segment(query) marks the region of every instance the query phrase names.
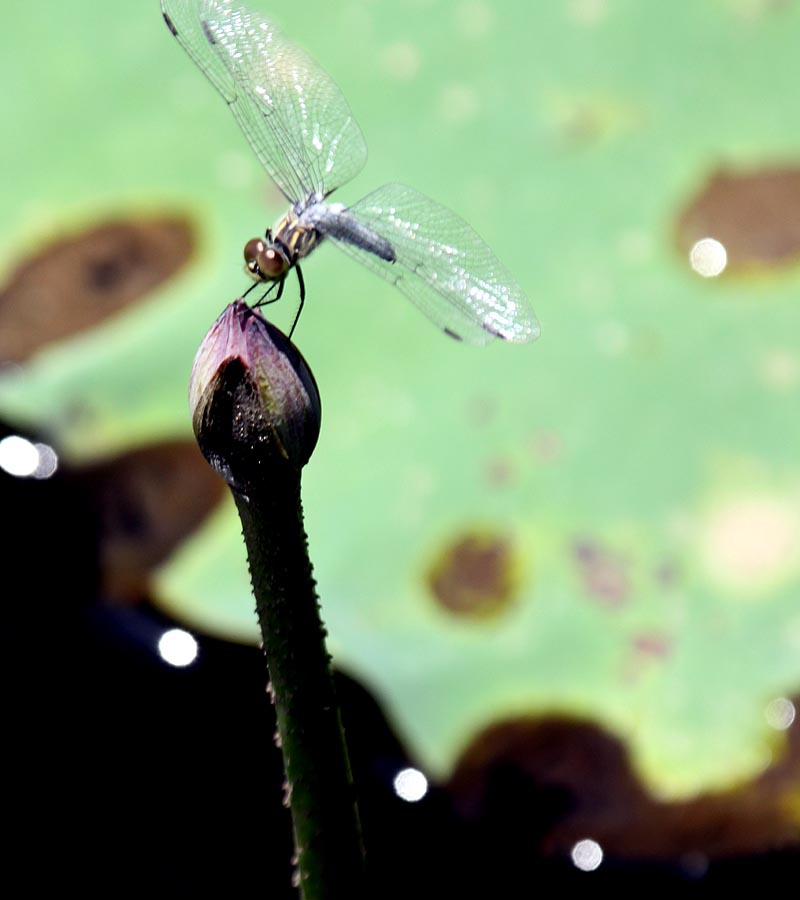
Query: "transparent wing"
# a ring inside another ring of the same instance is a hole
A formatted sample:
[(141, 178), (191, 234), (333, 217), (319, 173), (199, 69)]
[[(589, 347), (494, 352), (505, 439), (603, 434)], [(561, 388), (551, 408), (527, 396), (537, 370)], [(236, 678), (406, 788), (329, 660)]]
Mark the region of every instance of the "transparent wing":
[(365, 141), (346, 100), (332, 79), (306, 52), (286, 39), (273, 23), (231, 0), (161, 0), (162, 13), (171, 32), (225, 99), (262, 165), (292, 203), (317, 192), (324, 196), (354, 177), (363, 167), (367, 154)]
[[(371, 193), (342, 214), (345, 219), (352, 217), (356, 223), (324, 230), (337, 246), (396, 286), (440, 328), (451, 336), (471, 344), (486, 344), (495, 337), (522, 344), (538, 338), (540, 327), (529, 301), (520, 286), (490, 248), (468, 224), (453, 212), (407, 186), (388, 184)], [(379, 242), (364, 239), (364, 227), (389, 243), (397, 259), (391, 261), (368, 249), (369, 243), (378, 248)]]

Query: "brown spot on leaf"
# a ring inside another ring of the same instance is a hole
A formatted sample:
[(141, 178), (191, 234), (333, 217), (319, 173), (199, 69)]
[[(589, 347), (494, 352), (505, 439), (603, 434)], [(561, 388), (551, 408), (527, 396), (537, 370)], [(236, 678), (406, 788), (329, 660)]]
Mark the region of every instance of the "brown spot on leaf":
[(449, 611), (458, 614), (479, 617), (494, 615), (505, 609), (513, 598), (517, 587), (517, 569), (511, 544), (506, 537), (491, 534), (471, 533), (458, 538), (446, 549), (430, 569), (428, 576), (429, 587), (437, 602)]
[(83, 232), (65, 237), (39, 248), (37, 253), (19, 264), (0, 291), (0, 361), (21, 362), (44, 344), (61, 339), (90, 327), (149, 294), (158, 285), (174, 274), (189, 259), (195, 241), (190, 224), (184, 219), (163, 217), (149, 219), (109, 222)]
[[(575, 842), (589, 835), (600, 844), (608, 858), (627, 861), (672, 862), (699, 854), (711, 862), (735, 855), (798, 846), (797, 796), (800, 783), (800, 728), (787, 735), (784, 751), (764, 773), (729, 791), (704, 794), (685, 801), (666, 802), (652, 796), (638, 778), (624, 742), (596, 724), (566, 717), (522, 717), (495, 723), (476, 736), (463, 753), (448, 787), (457, 807), (483, 830), (473, 845), (490, 858), (534, 858), (539, 855), (567, 858)], [(516, 896), (518, 891), (498, 895)]]
[(628, 562), (623, 556), (595, 540), (585, 539), (575, 543), (573, 547), (573, 555), (579, 571), (584, 590), (592, 597), (611, 607), (619, 607), (627, 601), (630, 591), (630, 583), (628, 571)]
[(527, 782), (528, 790), (555, 794), (553, 800), (563, 797), (566, 802), (561, 812), (567, 814), (578, 797), (583, 804), (594, 807), (610, 797), (629, 807), (642, 803), (643, 791), (633, 778), (626, 750), (620, 741), (592, 723), (563, 716), (545, 716), (538, 719), (532, 716), (499, 721), (480, 732), (464, 751), (451, 779), (450, 786), (463, 812), (469, 816), (478, 814), (487, 803), (492, 804), (491, 792), (502, 787), (502, 780), (496, 777), (503, 768), (509, 773), (514, 772), (520, 783)]
[(122, 601), (136, 599), (147, 593), (147, 581), (152, 570), (167, 558), (181, 541), (191, 534), (218, 503), (225, 492), (225, 484), (210, 468), (194, 442), (187, 441), (161, 444), (138, 449), (113, 460), (82, 469), (79, 477), (92, 500), (96, 513), (102, 586), (107, 597)]
[(800, 260), (800, 166), (784, 166), (745, 172), (718, 171), (681, 215), (677, 224), (677, 240), (682, 253), (686, 255), (698, 240), (710, 237), (722, 243), (727, 251), (727, 272), (750, 268), (783, 266)]

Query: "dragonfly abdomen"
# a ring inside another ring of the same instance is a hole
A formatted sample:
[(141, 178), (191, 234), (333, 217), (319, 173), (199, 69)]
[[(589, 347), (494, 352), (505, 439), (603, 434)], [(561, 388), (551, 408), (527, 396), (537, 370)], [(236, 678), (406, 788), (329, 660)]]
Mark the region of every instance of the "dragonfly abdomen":
[(367, 251), (388, 262), (395, 262), (397, 258), (395, 251), (390, 242), (359, 221), (346, 210), (328, 206), (315, 225), (323, 235), (332, 237)]

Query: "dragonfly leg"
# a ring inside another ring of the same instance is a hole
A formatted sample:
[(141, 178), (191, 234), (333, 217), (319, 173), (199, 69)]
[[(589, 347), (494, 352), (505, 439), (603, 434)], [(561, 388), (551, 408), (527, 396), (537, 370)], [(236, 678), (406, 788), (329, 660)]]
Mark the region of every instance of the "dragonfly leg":
[(295, 264), (294, 268), (297, 274), (300, 292), (300, 303), (291, 328), (288, 336), (290, 341), (296, 327), (303, 308), (305, 297), (305, 288), (303, 276), (299, 265)]
[(242, 294), (241, 299), (242, 299), (246, 298), (256, 287), (258, 284), (258, 282), (255, 282)]
[[(253, 304), (256, 308), (273, 303), (280, 299), (282, 295), (284, 286), (285, 277), (280, 279), (280, 281), (273, 282), (267, 290), (255, 304)], [(270, 299), (266, 299), (269, 295), (277, 287), (278, 289), (276, 296)]]

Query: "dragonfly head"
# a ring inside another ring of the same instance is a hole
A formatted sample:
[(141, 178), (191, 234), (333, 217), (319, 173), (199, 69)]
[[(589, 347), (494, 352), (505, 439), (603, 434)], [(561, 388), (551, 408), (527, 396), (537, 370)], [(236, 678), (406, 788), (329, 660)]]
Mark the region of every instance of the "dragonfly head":
[(256, 281), (275, 281), (283, 277), (289, 266), (289, 261), (281, 249), (276, 245), (261, 238), (253, 238), (246, 243), (244, 250), (244, 255), (247, 273)]

